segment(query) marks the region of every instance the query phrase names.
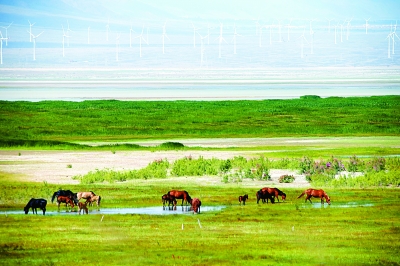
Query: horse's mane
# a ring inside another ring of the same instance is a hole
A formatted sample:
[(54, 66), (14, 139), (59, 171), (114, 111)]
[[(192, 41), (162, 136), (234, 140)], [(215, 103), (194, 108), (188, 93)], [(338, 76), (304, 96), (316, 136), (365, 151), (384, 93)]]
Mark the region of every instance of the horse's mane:
[(95, 197), (96, 195), (93, 191), (90, 191)]

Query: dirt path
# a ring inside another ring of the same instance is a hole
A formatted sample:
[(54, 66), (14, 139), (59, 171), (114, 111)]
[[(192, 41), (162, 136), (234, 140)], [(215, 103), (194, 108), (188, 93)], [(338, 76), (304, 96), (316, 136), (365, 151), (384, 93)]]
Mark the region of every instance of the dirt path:
[[(153, 161), (160, 159), (166, 159), (171, 163), (177, 159), (187, 156), (191, 156), (194, 158), (201, 156), (207, 159), (212, 158), (225, 159), (232, 158), (239, 155), (247, 158), (254, 156), (256, 152), (210, 151), (160, 151), (156, 152), (146, 151), (118, 151), (115, 153), (108, 151), (98, 151), (94, 152), (86, 151), (14, 151), (0, 151), (0, 161), (3, 162), (0, 166), (0, 171), (15, 174), (20, 180), (27, 181), (41, 182), (45, 181), (49, 183), (58, 184), (76, 184), (79, 182), (72, 179), (73, 176), (86, 174), (97, 169), (130, 170), (143, 168)], [(268, 186), (277, 185), (287, 187), (308, 187), (309, 184), (302, 175), (299, 175), (295, 172), (286, 170), (272, 169), (270, 173), (272, 177), (272, 181), (263, 181), (243, 180), (242, 186)], [(294, 183), (288, 184), (280, 184), (277, 180), (283, 174), (293, 174), (296, 179)], [(220, 177), (199, 177), (197, 182), (214, 184), (221, 182)]]

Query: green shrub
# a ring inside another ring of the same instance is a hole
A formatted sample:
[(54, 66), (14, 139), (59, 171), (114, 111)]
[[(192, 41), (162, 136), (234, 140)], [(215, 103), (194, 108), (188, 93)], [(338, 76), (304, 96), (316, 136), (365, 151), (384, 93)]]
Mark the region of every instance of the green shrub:
[(293, 175), (283, 175), (279, 177), (279, 183), (293, 183), (295, 179)]

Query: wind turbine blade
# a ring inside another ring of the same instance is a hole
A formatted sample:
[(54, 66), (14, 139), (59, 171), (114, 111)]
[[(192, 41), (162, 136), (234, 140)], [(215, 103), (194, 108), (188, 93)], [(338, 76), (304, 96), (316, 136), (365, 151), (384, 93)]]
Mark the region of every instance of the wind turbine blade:
[(36, 39), (38, 37), (43, 33), (45, 32), (43, 30), (41, 33), (36, 36)]

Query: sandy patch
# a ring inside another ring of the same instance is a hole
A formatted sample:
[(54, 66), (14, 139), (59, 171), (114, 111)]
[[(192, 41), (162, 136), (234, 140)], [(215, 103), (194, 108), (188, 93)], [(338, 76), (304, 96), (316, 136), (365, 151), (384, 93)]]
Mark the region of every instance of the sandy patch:
[[(226, 151), (159, 151), (155, 152), (147, 151), (117, 151), (115, 154), (109, 151), (98, 151), (94, 152), (82, 151), (0, 151), (0, 171), (15, 174), (22, 180), (26, 181), (41, 182), (45, 181), (49, 183), (58, 184), (78, 184), (79, 182), (72, 179), (73, 176), (86, 174), (97, 169), (130, 170), (143, 168), (153, 161), (160, 159), (166, 159), (171, 163), (186, 156), (210, 158), (226, 159), (241, 156), (249, 158), (260, 152)], [(272, 169), (270, 173), (272, 181), (264, 181), (245, 179), (239, 183), (243, 186), (250, 187), (276, 186), (283, 187), (307, 187), (309, 184), (302, 175), (298, 175), (295, 171)], [(222, 184), (220, 177), (196, 177), (195, 180), (201, 184)], [(282, 184), (278, 182), (278, 178), (284, 174), (290, 174), (295, 176), (295, 181), (290, 184)]]

